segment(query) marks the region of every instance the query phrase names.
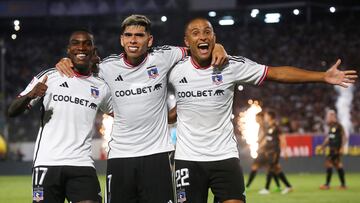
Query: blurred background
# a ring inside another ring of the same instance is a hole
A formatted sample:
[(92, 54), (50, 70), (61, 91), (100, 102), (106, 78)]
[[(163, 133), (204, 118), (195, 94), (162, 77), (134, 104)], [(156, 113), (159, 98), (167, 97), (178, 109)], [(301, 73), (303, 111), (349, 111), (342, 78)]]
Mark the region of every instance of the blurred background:
[[(123, 19), (133, 13), (146, 15), (153, 21), (153, 33), (156, 45), (174, 45), (183, 46), (184, 25), (189, 19), (200, 16), (209, 19), (213, 24), (218, 42), (222, 44), (230, 55), (241, 55), (262, 64), (271, 66), (288, 65), (321, 71), (327, 70), (338, 58), (342, 59), (341, 68), (357, 69), (360, 65), (360, 1), (352, 0), (335, 1), (267, 0), (93, 0), (0, 0), (0, 77), (1, 97), (0, 116), (0, 155), (1, 163), (0, 174), (28, 174), (31, 163), (34, 144), (39, 126), (39, 107), (35, 107), (24, 115), (16, 118), (6, 118), (6, 110), (11, 101), (21, 92), (37, 73), (45, 69), (53, 68), (58, 60), (66, 55), (66, 47), (69, 34), (75, 29), (86, 28), (92, 31), (101, 57), (105, 57), (111, 54), (120, 54), (122, 50), (119, 42), (120, 26)], [(293, 85), (281, 84), (266, 81), (259, 87), (240, 84), (235, 93), (234, 110), (234, 119), (235, 131), (239, 137), (240, 147), (244, 170), (248, 171), (251, 160), (249, 147), (238, 128), (239, 115), (256, 102), (263, 109), (269, 108), (277, 112), (277, 119), (283, 131), (287, 136), (288, 146), (286, 150), (291, 158), (283, 165), (287, 170), (295, 172), (322, 172), (324, 158), (318, 149), (323, 140), (326, 129), (324, 118), (327, 109), (336, 109), (340, 114), (340, 121), (345, 125), (349, 138), (347, 154), (344, 160), (350, 171), (360, 171), (359, 161), (360, 151), (360, 100), (359, 81), (349, 89), (338, 88), (323, 84), (297, 84)], [(93, 151), (95, 160), (106, 160), (106, 132), (107, 121), (99, 113), (94, 132), (95, 139)], [(24, 161), (24, 169), (11, 165)], [(104, 172), (104, 162), (99, 161), (99, 171)], [(169, 104), (175, 98), (169, 93)]]

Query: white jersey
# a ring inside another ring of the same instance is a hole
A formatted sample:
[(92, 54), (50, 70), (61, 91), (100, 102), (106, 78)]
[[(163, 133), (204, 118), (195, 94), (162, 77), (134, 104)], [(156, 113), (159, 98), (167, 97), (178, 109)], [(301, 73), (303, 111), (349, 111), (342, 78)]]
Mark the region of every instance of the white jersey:
[(37, 75), (20, 95), (21, 96), (25, 95), (30, 92), (37, 83), (42, 81), (44, 76), (48, 76), (46, 84), (48, 88), (43, 98), (39, 98), (33, 99), (30, 103), (31, 106), (38, 102), (42, 102), (41, 126), (36, 141), (34, 153), (34, 167), (39, 166), (56, 166), (60, 165), (77, 166), (93, 166), (93, 161), (91, 155), (91, 148), (92, 132), (98, 108), (107, 113), (112, 112), (111, 99), (109, 88), (102, 79), (92, 76), (79, 76), (71, 78), (63, 77), (54, 69), (49, 69)]
[(212, 67), (206, 68), (198, 68), (189, 56), (176, 65), (170, 74), (169, 78), (169, 82), (173, 84), (175, 91), (177, 103), (177, 139), (175, 155), (175, 159), (179, 160), (198, 161), (212, 161), (223, 160), (229, 158), (238, 157), (237, 142), (233, 130), (233, 126), (231, 120), (235, 83), (245, 83), (260, 84), (266, 76), (267, 72), (267, 67), (254, 62), (242, 57), (230, 57), (229, 63), (221, 70)]
[(99, 75), (103, 78), (110, 87), (114, 105), (114, 120), (113, 127), (109, 144), (109, 158), (116, 158), (137, 157), (172, 151), (174, 148), (171, 143), (170, 134), (168, 128), (168, 112), (166, 100), (167, 90), (167, 74), (172, 67), (185, 56), (185, 49), (176, 47), (164, 46), (155, 49), (149, 53), (142, 63), (135, 67), (128, 63), (123, 54), (109, 57), (105, 59), (100, 65)]

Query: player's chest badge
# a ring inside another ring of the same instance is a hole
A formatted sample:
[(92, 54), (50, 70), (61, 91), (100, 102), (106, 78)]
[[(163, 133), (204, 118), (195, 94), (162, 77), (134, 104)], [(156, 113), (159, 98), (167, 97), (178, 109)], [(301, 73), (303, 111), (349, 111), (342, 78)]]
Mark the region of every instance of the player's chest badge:
[(99, 89), (97, 87), (93, 86), (91, 86), (91, 94), (94, 98), (98, 98), (99, 96)]
[(219, 71), (215, 71), (215, 69), (211, 76), (213, 83), (213, 84), (218, 85), (222, 83), (223, 83), (223, 76), (221, 72)]
[(158, 70), (154, 64), (153, 66), (147, 67), (147, 73), (149, 77), (150, 78), (154, 79), (159, 76)]

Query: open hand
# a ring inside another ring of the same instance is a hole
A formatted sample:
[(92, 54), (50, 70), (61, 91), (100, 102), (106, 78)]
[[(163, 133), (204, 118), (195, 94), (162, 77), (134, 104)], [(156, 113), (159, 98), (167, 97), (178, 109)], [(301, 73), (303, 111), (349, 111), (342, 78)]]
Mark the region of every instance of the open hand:
[(339, 65), (340, 65), (341, 61), (339, 58), (336, 63), (329, 69), (326, 71), (325, 76), (325, 81), (328, 83), (341, 86), (347, 88), (348, 86), (348, 84), (355, 83), (355, 81), (358, 76), (357, 77), (357, 72), (354, 70), (350, 70), (342, 71), (338, 69)]

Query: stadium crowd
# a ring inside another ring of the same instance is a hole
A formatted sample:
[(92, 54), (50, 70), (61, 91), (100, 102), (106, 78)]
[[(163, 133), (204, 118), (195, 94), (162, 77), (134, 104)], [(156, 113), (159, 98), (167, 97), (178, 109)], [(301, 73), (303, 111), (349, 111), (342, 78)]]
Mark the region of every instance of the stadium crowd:
[[(323, 21), (310, 24), (303, 23), (257, 24), (240, 25), (225, 27), (216, 26), (215, 30), (218, 42), (224, 45), (229, 55), (241, 55), (260, 63), (271, 66), (282, 65), (289, 65), (323, 71), (330, 67), (335, 62), (337, 58), (341, 58), (343, 62), (341, 66), (354, 68), (360, 64), (360, 59), (357, 55), (360, 47), (360, 27), (351, 21), (343, 22), (331, 22)], [(234, 106), (235, 112), (239, 112), (247, 103), (247, 99), (255, 99), (260, 101), (263, 107), (272, 109), (278, 112), (282, 127), (285, 132), (298, 133), (308, 132), (317, 133), (323, 133), (325, 108), (335, 108), (337, 94), (333, 86), (322, 84), (299, 84), (293, 85), (277, 84), (270, 82), (266, 82), (260, 87), (244, 86), (244, 91), (237, 91)], [(45, 69), (52, 68), (60, 58), (65, 56), (67, 52), (63, 48), (69, 32), (53, 32), (44, 30), (21, 35), (18, 39), (6, 42), (6, 90), (7, 94), (5, 99), (7, 104), (21, 91), (34, 75)], [(39, 123), (37, 118), (41, 115), (36, 111), (31, 111), (26, 116), (9, 120), (10, 141), (35, 141)], [(100, 55), (104, 57), (110, 54), (121, 52), (118, 37), (119, 29), (95, 26), (91, 28), (97, 40), (96, 42)], [(167, 24), (163, 26), (154, 28), (155, 45), (171, 44), (181, 45), (183, 26)], [(354, 133), (360, 133), (360, 91), (356, 91), (360, 88), (359, 82), (355, 87), (351, 110)], [(101, 126), (101, 116), (98, 117), (97, 126)]]

